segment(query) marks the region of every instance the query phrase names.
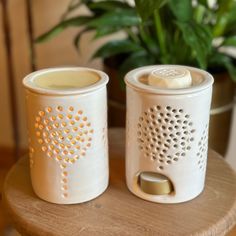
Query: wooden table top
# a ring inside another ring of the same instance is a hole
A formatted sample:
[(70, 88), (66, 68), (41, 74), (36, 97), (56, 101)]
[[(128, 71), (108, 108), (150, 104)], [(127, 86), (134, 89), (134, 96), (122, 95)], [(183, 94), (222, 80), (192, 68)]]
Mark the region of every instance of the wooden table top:
[(4, 189), (4, 202), (16, 228), (23, 235), (55, 235), (59, 236), (88, 235), (120, 235), (124, 236), (133, 235), (137, 236), (150, 235), (170, 236), (199, 235), (224, 235), (232, 228), (236, 221), (236, 176), (233, 170), (229, 166), (217, 153), (210, 151), (207, 171), (206, 186), (204, 191), (200, 196), (189, 202), (178, 204), (159, 204), (146, 201), (135, 196), (129, 192), (126, 186), (125, 181), (124, 148), (124, 130), (120, 129), (114, 129), (109, 132), (110, 140), (110, 185), (104, 194), (89, 202), (75, 205), (58, 205), (46, 202), (36, 197), (31, 187), (28, 162), (27, 158), (20, 159), (11, 170), (6, 179)]

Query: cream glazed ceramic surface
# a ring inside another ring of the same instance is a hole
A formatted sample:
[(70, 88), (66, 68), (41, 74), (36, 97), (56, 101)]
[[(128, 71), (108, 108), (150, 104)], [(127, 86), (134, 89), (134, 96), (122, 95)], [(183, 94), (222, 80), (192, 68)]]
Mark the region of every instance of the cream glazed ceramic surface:
[[(190, 67), (181, 66), (190, 71), (192, 78), (192, 87), (181, 89), (160, 89), (150, 86), (147, 82), (148, 75), (155, 69), (164, 68), (168, 69), (168, 65), (163, 66), (149, 66), (136, 69), (128, 73), (125, 79), (127, 87), (127, 103), (126, 138), (126, 180), (129, 190), (139, 197), (150, 201), (162, 203), (175, 203), (187, 201), (192, 199), (199, 195), (203, 190), (204, 187), (207, 159), (209, 114), (211, 101), (213, 77), (210, 74), (202, 70)], [(164, 195), (155, 195), (144, 193), (139, 186), (139, 174), (144, 171), (148, 171), (158, 173), (168, 177), (173, 186), (173, 190), (170, 194)], [(182, 67), (171, 65), (171, 67)]]
[[(50, 202), (62, 204), (68, 204), (84, 202), (92, 199), (104, 192), (108, 185), (108, 157), (107, 134), (107, 102), (106, 85), (108, 81), (108, 76), (103, 72), (86, 68), (81, 68), (73, 67), (71, 68), (56, 68), (41, 70), (28, 75), (23, 81), (26, 91), (26, 98), (28, 117), (29, 145), (30, 168), (32, 185), (35, 192), (40, 198)], [(95, 75), (99, 79), (94, 83), (84, 87), (72, 89), (49, 89), (40, 87), (35, 85), (34, 81), (36, 77), (53, 73), (65, 73), (71, 71), (77, 72), (86, 71)]]

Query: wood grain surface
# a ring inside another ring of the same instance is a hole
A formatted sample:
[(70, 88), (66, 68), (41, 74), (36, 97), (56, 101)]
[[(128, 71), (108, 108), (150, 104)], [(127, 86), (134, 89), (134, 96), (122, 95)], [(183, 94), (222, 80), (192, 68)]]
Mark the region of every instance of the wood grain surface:
[(27, 158), (23, 158), (11, 169), (5, 182), (4, 191), (4, 202), (16, 228), (23, 235), (57, 235), (61, 236), (88, 235), (120, 235), (124, 236), (132, 235), (136, 236), (150, 235), (171, 236), (198, 235), (226, 235), (236, 222), (236, 176), (234, 172), (217, 153), (210, 151), (207, 171), (206, 186), (204, 191), (200, 196), (193, 200), (186, 203), (178, 204), (159, 204), (148, 202), (138, 198), (129, 192), (125, 184), (124, 143), (124, 130), (114, 129), (110, 131), (110, 185), (104, 194), (97, 198), (89, 202), (75, 205), (59, 205), (48, 203), (36, 197), (33, 191), (30, 183), (29, 170)]

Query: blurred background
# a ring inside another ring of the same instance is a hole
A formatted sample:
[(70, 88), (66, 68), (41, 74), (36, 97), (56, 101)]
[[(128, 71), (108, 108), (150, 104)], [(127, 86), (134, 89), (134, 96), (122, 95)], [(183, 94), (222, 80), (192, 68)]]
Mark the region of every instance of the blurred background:
[[(75, 50), (72, 42), (72, 38), (78, 31), (78, 29), (70, 29), (51, 41), (43, 44), (33, 44), (34, 38), (44, 32), (57, 23), (68, 5), (69, 0), (39, 0), (11, 0), (9, 1), (0, 1), (0, 183), (2, 188), (4, 177), (6, 173), (17, 158), (27, 152), (27, 129), (25, 113), (24, 91), (22, 85), (22, 78), (32, 71), (50, 67), (72, 65), (83, 66), (87, 66), (100, 69), (102, 65), (100, 60), (88, 61), (97, 44), (102, 42), (90, 43), (91, 37), (89, 33), (81, 39), (81, 55)], [(9, 221), (0, 208), (0, 235), (16, 235), (11, 229), (5, 230), (5, 226)]]
[[(56, 37), (49, 41), (39, 44), (34, 44), (34, 39), (48, 30), (59, 22), (68, 5), (71, 0), (8, 0), (0, 0), (0, 168), (0, 176), (1, 190), (5, 174), (13, 163), (21, 156), (27, 152), (27, 129), (25, 111), (24, 91), (22, 85), (22, 79), (29, 73), (35, 70), (51, 67), (62, 66), (85, 66), (103, 70), (104, 68), (101, 59), (90, 60), (91, 56), (98, 47), (111, 38), (122, 38), (123, 34), (117, 34), (93, 41), (93, 32), (88, 32), (81, 37), (80, 46), (80, 53), (78, 53), (73, 44), (73, 39), (78, 32), (78, 28), (69, 28)], [(235, 143), (236, 137), (236, 112), (234, 108), (229, 143), (225, 156), (225, 158), (236, 171), (236, 147)], [(110, 113), (116, 114), (120, 114), (119, 110), (122, 110), (122, 116), (125, 112), (125, 108), (122, 103), (110, 100)], [(114, 115), (119, 119), (115, 121), (110, 119), (110, 126), (123, 126), (125, 122), (119, 122), (120, 116)], [(7, 221), (6, 217), (0, 215), (0, 228), (3, 230)], [(72, 12), (71, 16), (78, 14), (86, 13), (87, 9), (82, 7), (78, 10)]]

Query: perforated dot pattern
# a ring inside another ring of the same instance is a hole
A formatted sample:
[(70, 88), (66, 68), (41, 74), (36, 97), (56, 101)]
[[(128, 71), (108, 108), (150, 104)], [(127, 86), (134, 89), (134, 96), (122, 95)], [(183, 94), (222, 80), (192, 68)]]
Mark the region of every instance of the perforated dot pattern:
[(183, 109), (174, 108), (170, 106), (162, 107), (158, 105), (150, 108), (146, 111), (139, 117), (138, 128), (138, 141), (140, 150), (143, 152), (145, 157), (149, 158), (157, 163), (157, 168), (160, 170), (164, 169), (166, 165), (167, 166), (176, 162), (182, 158), (186, 157), (189, 150), (191, 150), (191, 143), (195, 140), (194, 134), (195, 132), (194, 125), (189, 114), (185, 113)]
[(198, 149), (199, 149), (197, 153), (198, 161), (198, 166), (200, 170), (204, 171), (206, 167), (207, 158), (208, 142), (208, 127), (207, 124), (202, 134), (200, 141), (198, 143)]
[[(58, 106), (56, 107), (47, 107), (39, 111), (35, 118), (35, 133), (37, 140), (41, 147), (41, 149), (48, 157), (56, 160), (59, 164), (61, 169), (64, 170), (66, 169), (68, 164), (73, 164), (80, 158), (85, 156), (87, 151), (91, 146), (93, 133), (94, 131), (87, 117), (82, 110), (77, 110), (72, 106), (68, 107)], [(61, 188), (63, 192), (62, 197), (68, 197), (68, 187), (65, 182), (67, 177), (65, 176), (66, 170), (62, 174), (62, 180), (64, 179), (64, 182), (62, 181), (62, 186)]]
[(29, 156), (30, 164), (30, 168), (32, 168), (34, 164), (34, 153), (35, 151), (33, 147), (29, 145)]
[(102, 130), (102, 139), (104, 147), (104, 150), (107, 150), (108, 148), (108, 139), (107, 134), (108, 136), (107, 125), (108, 127), (107, 120), (107, 107), (106, 104), (103, 108), (103, 118), (104, 124)]

